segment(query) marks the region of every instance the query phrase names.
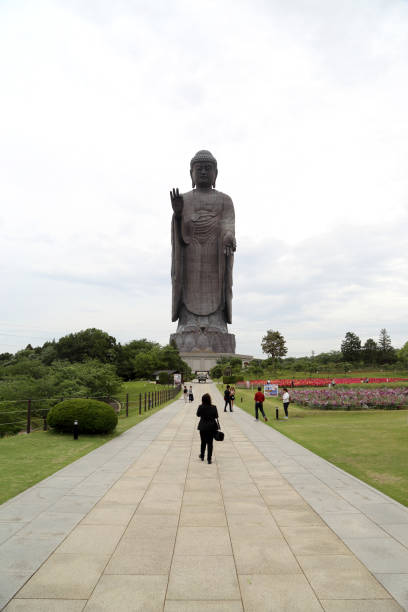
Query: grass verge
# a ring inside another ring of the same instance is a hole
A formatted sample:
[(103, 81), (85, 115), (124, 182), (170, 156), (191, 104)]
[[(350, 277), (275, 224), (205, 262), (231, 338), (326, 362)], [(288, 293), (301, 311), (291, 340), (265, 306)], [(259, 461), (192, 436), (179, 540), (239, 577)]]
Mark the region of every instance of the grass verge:
[(100, 435), (81, 435), (78, 440), (74, 441), (72, 435), (60, 434), (50, 431), (45, 432), (41, 431), (2, 438), (0, 442), (0, 464), (2, 468), (0, 476), (0, 504), (11, 498), (81, 457), (119, 435), (123, 432), (157, 412), (175, 400), (179, 396), (149, 411), (143, 412), (139, 415), (136, 403), (130, 402), (129, 417), (125, 416), (123, 410), (115, 430), (112, 434)]
[[(313, 452), (393, 498), (404, 505), (408, 505), (408, 410), (396, 411), (372, 410), (358, 411), (325, 411), (308, 409), (291, 404), (289, 408), (289, 420), (275, 420), (275, 409), (279, 407), (279, 416), (283, 416), (282, 401), (269, 397), (265, 402), (265, 411), (269, 420), (267, 424)], [(235, 403), (249, 413), (254, 415), (254, 391), (238, 389)]]

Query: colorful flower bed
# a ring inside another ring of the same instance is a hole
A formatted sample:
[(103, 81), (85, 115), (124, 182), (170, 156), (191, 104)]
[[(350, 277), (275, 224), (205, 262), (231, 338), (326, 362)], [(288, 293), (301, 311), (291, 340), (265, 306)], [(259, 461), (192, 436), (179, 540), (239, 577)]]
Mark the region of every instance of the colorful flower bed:
[[(351, 378), (344, 377), (342, 378), (319, 378), (297, 379), (293, 379), (294, 385), (296, 387), (303, 387), (307, 386), (318, 387), (322, 387), (326, 386), (334, 380), (336, 384), (346, 384), (361, 383), (366, 379), (358, 378)], [(387, 378), (368, 378), (368, 383), (382, 383), (406, 381), (408, 380), (407, 378), (400, 378), (391, 377)], [(284, 386), (291, 387), (292, 379), (275, 379), (268, 381), (272, 384), (277, 384), (280, 386)], [(249, 380), (249, 386), (262, 385), (267, 383), (267, 379), (260, 379), (258, 380)], [(246, 381), (238, 381), (235, 386), (242, 387), (248, 386), (247, 385)]]
[(391, 388), (363, 389), (359, 388), (349, 389), (342, 389), (328, 388), (326, 389), (291, 389), (290, 394), (291, 400), (303, 406), (314, 408), (330, 410), (331, 409), (339, 409), (343, 410), (352, 409), (366, 409), (370, 408), (391, 409), (408, 409), (408, 388)]

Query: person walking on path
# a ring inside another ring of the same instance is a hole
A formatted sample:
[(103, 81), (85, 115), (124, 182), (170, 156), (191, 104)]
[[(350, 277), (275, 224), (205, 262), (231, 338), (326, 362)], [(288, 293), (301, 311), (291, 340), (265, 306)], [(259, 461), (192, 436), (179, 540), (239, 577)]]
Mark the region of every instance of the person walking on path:
[(233, 409), (235, 397), (235, 387), (232, 386), (230, 390), (231, 410), (232, 409)]
[(288, 408), (290, 400), (290, 396), (288, 392), (287, 388), (283, 388), (283, 394), (282, 396), (283, 406), (285, 414), (284, 419), (288, 419)]
[(189, 393), (189, 402), (193, 402), (194, 400), (192, 385), (190, 385), (188, 395)]
[(196, 415), (201, 418), (198, 425), (198, 430), (200, 431), (201, 443), (201, 451), (199, 457), (203, 462), (204, 460), (206, 446), (207, 448), (207, 460), (208, 464), (212, 464), (213, 441), (215, 432), (218, 428), (218, 412), (216, 406), (212, 404), (211, 396), (205, 393), (202, 397), (202, 402), (198, 409)]
[(265, 397), (261, 390), (261, 386), (258, 386), (258, 390), (255, 395), (254, 397), (255, 403), (255, 420), (258, 421), (258, 411), (260, 411), (266, 423), (267, 419), (268, 420), (265, 415), (265, 413), (263, 407), (263, 402), (265, 401)]
[(188, 390), (186, 386), (187, 385), (184, 385), (183, 394), (184, 398), (184, 402), (187, 403), (188, 395)]
[(229, 405), (230, 412), (232, 412), (233, 411), (231, 403), (231, 396), (230, 385), (227, 385), (227, 386), (224, 392), (224, 399), (225, 401), (224, 412), (227, 412), (227, 405)]

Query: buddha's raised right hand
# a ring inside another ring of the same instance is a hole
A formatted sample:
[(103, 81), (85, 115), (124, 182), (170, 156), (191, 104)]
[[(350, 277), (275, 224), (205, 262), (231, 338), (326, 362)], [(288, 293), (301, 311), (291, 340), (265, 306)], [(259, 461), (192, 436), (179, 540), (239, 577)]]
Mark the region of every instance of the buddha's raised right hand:
[(173, 209), (174, 213), (178, 216), (182, 215), (183, 207), (183, 196), (179, 194), (179, 189), (177, 188), (172, 188), (174, 189), (170, 192), (170, 196)]

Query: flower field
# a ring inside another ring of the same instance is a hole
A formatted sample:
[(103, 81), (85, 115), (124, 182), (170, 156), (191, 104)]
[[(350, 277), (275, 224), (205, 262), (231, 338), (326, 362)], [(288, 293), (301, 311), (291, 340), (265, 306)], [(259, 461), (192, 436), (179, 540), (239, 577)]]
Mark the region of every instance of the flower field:
[[(338, 387), (329, 389), (309, 388), (301, 388), (289, 389), (290, 395), (300, 402), (289, 405), (289, 420), (274, 418), (276, 409), (281, 410), (282, 398), (266, 398), (265, 411), (269, 421), (264, 426), (269, 426), (330, 462), (404, 504), (408, 506), (407, 420), (408, 400), (408, 388), (398, 384), (393, 388), (388, 387), (377, 388), (367, 385), (343, 389)], [(254, 413), (254, 389), (249, 388), (240, 390), (236, 397), (236, 404), (253, 417)], [(222, 392), (225, 386), (221, 382), (218, 387)], [(366, 409), (359, 401), (363, 402), (371, 409)], [(329, 400), (333, 405), (329, 406)]]
[[(340, 377), (330, 378), (324, 377), (326, 378), (317, 378), (293, 379), (294, 387), (325, 387), (334, 380), (336, 384), (351, 384), (362, 383), (363, 381), (362, 377)], [(406, 381), (408, 380), (407, 378), (401, 378), (391, 377), (387, 378), (381, 377), (372, 377), (368, 379), (368, 383), (390, 383)], [(245, 388), (249, 382), (249, 386), (261, 385), (261, 386), (267, 383), (267, 379), (256, 379), (258, 380), (242, 381), (236, 382), (236, 386)], [(292, 379), (272, 379), (268, 381), (272, 384), (277, 384), (280, 386), (292, 387)]]
[(371, 408), (388, 409), (408, 409), (408, 388), (381, 388), (371, 389), (367, 388), (341, 389), (330, 388), (320, 389), (291, 389), (290, 392), (291, 401), (306, 407), (330, 410), (336, 409), (345, 410), (351, 409), (358, 410)]

